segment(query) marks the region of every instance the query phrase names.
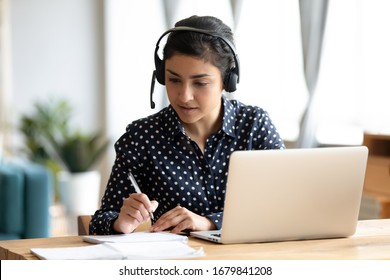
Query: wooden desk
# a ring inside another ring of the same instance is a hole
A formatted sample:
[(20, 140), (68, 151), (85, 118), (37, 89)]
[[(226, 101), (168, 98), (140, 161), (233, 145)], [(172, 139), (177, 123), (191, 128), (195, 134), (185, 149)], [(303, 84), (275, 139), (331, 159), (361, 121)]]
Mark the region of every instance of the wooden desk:
[[(200, 240), (190, 237), (189, 240), (189, 245), (194, 248), (204, 247), (203, 248), (206, 255), (199, 259), (212, 259), (216, 260), (227, 259), (239, 259), (243, 260), (258, 259), (278, 260), (295, 259), (331, 259), (335, 260), (346, 259), (377, 259), (390, 259), (390, 219), (383, 219), (379, 220), (371, 220), (359, 221), (356, 233), (354, 236), (347, 238), (299, 241), (247, 244), (222, 245)], [(37, 247), (60, 247), (89, 246), (90, 244), (82, 241), (81, 236), (72, 236), (68, 237), (61, 237), (4, 241), (0, 241), (0, 259), (32, 260), (37, 259), (34, 255), (30, 253), (30, 248)]]

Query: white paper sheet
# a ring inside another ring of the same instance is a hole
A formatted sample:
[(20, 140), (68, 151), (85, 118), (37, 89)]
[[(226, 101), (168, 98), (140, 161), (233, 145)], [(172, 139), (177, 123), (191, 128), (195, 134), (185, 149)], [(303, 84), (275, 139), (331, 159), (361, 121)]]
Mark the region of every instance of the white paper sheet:
[(165, 242), (174, 241), (178, 241), (187, 242), (188, 238), (187, 236), (180, 235), (167, 232), (136, 232), (127, 234), (105, 235), (93, 235), (83, 236), (83, 240), (90, 243), (101, 243), (105, 242), (116, 243), (125, 243), (146, 242), (158, 242), (167, 241)]
[(107, 260), (118, 259), (167, 259), (190, 258), (204, 255), (203, 248), (194, 249), (187, 245), (188, 237), (167, 232), (159, 232), (155, 233), (147, 232), (134, 232), (136, 233), (114, 235), (94, 236), (83, 236), (83, 240), (90, 243), (94, 243), (94, 245), (86, 246), (62, 248), (32, 248), (30, 251), (41, 259), (54, 260), (92, 260), (103, 259)]
[(99, 260), (132, 259), (142, 260), (145, 259), (173, 259), (190, 258), (204, 256), (203, 248), (195, 249), (192, 248), (185, 243), (181, 241), (157, 242), (124, 243), (104, 243), (95, 245), (87, 246), (63, 248), (32, 248), (30, 251), (41, 259), (52, 260)]

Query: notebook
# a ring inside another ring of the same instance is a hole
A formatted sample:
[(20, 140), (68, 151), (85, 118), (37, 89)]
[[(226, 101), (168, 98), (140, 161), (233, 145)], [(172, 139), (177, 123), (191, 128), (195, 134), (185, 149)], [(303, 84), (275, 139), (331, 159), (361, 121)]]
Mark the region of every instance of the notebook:
[(232, 154), (230, 159), (222, 227), (221, 231), (203, 231), (191, 232), (192, 236), (220, 243), (246, 243), (348, 237), (355, 233), (364, 183), (368, 152), (367, 148), (363, 146), (339, 147), (300, 149), (250, 151), (237, 151)]

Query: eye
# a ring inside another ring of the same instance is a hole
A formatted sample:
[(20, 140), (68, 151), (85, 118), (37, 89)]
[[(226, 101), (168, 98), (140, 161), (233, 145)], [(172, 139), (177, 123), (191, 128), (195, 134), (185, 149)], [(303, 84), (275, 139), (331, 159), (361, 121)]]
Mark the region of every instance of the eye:
[(197, 81), (194, 83), (197, 87), (204, 87), (208, 85), (208, 83), (207, 82)]
[(175, 84), (180, 82), (180, 79), (171, 77), (171, 78), (168, 79), (170, 83), (171, 83)]

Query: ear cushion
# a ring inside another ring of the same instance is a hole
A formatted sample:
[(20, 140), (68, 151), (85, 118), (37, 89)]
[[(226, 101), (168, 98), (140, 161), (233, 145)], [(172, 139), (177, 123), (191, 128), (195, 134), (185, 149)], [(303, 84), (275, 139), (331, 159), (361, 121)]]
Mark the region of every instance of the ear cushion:
[(237, 87), (238, 78), (238, 74), (236, 72), (236, 68), (232, 68), (229, 73), (226, 74), (224, 81), (224, 90), (227, 92), (232, 92), (236, 91)]
[(157, 56), (156, 58), (155, 56), (155, 68), (156, 78), (158, 82), (162, 85), (165, 85), (165, 62), (162, 60)]

